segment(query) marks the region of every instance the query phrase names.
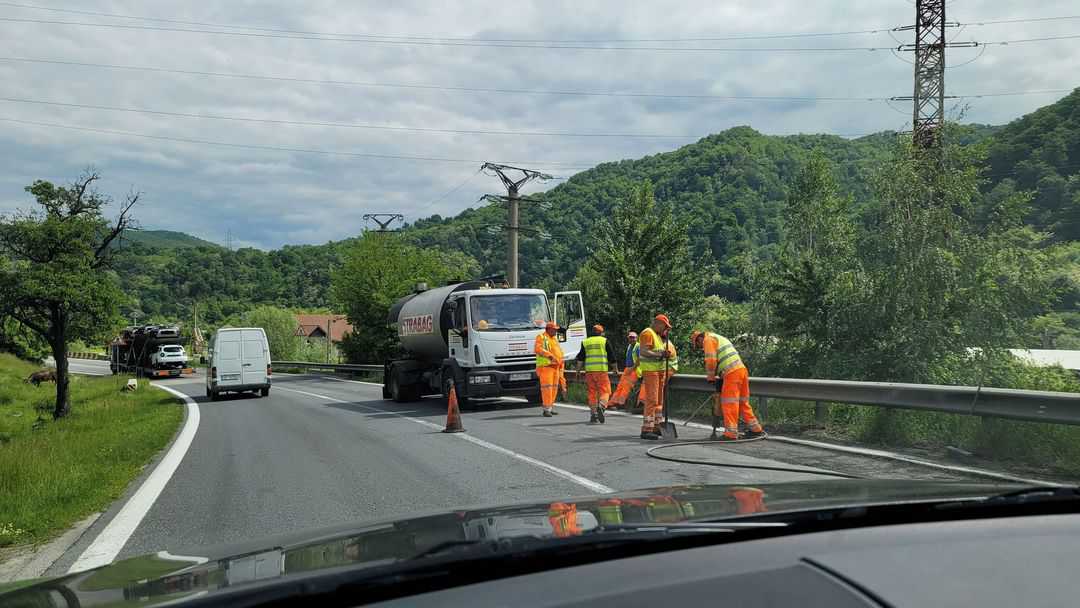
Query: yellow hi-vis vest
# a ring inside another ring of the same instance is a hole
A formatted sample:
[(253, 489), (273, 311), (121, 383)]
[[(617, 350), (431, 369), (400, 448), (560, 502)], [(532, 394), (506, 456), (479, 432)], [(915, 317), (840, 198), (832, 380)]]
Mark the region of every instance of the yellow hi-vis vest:
[[(550, 353), (553, 351), (552, 344), (553, 338), (549, 336), (544, 332), (537, 337), (542, 339), (543, 349)], [(550, 359), (544, 356), (537, 354), (536, 357), (536, 367), (545, 367), (553, 364), (554, 362)]]
[(706, 368), (709, 369), (711, 363), (715, 363), (714, 375), (721, 377), (730, 372), (740, 368), (745, 367), (740, 356), (729, 339), (711, 332), (707, 332), (705, 338), (704, 348), (705, 352)]
[(603, 336), (594, 336), (586, 338), (581, 345), (585, 351), (585, 368), (586, 372), (602, 372), (607, 371), (608, 367), (607, 348), (607, 339)]
[[(671, 370), (677, 370), (678, 361), (674, 346), (669, 340), (667, 346), (668, 351), (672, 353), (672, 358), (667, 361), (662, 359), (658, 360), (641, 358), (637, 368), (643, 372), (662, 372), (666, 369)], [(663, 350), (665, 342), (650, 327), (643, 330), (640, 335), (639, 340), (639, 344), (644, 341), (646, 335), (651, 333), (652, 339), (652, 350)]]

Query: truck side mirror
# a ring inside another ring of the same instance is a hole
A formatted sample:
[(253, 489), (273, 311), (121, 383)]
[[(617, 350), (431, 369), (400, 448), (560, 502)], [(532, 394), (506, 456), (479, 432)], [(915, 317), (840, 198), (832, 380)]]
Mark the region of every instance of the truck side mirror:
[(557, 340), (561, 343), (567, 342), (567, 330), (564, 328), (560, 328), (562, 329), (557, 330)]

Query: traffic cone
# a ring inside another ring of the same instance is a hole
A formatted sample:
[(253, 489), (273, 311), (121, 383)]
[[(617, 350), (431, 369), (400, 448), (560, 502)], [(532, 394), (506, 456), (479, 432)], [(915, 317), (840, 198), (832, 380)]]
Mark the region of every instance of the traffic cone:
[(443, 433), (452, 433), (465, 432), (461, 422), (458, 401), (455, 388), (451, 385), (448, 401), (448, 409), (446, 426)]

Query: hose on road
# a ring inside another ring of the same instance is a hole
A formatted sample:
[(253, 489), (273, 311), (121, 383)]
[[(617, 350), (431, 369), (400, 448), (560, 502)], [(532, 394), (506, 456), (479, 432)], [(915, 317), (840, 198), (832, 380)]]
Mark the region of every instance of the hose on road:
[[(742, 469), (788, 472), (851, 479), (862, 479), (859, 476), (830, 471), (792, 467), (742, 464), (662, 455), (659, 451), (680, 447), (698, 445), (706, 445), (717, 446), (720, 442), (712, 440), (702, 441), (680, 442), (652, 447), (646, 451), (647, 456), (660, 460), (684, 464), (692, 464)], [(724, 444), (746, 443), (763, 440), (765, 437), (746, 439), (724, 442)]]

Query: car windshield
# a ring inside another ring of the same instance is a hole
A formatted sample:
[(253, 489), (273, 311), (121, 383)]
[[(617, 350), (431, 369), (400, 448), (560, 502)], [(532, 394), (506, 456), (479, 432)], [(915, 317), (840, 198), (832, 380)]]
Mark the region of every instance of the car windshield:
[[(638, 526), (787, 513), (829, 505), (983, 495), (981, 484), (1080, 485), (1080, 4), (1076, 0), (706, 1), (435, 1), (0, 0), (0, 231), (0, 607), (6, 577), (38, 580), (119, 562), (121, 573), (83, 578), (80, 598), (49, 596), (48, 601), (113, 606), (140, 584), (178, 590), (188, 583), (164, 574), (177, 564), (229, 563), (204, 582), (247, 581), (349, 561), (389, 562), (431, 549), (511, 538), (568, 538)], [(325, 541), (347, 528), (350, 541), (301, 551), (305, 535)]]
[(472, 296), (471, 301), (472, 328), (478, 331), (504, 331), (537, 329), (543, 327), (548, 318), (546, 296), (538, 294), (506, 294), (496, 295)]

